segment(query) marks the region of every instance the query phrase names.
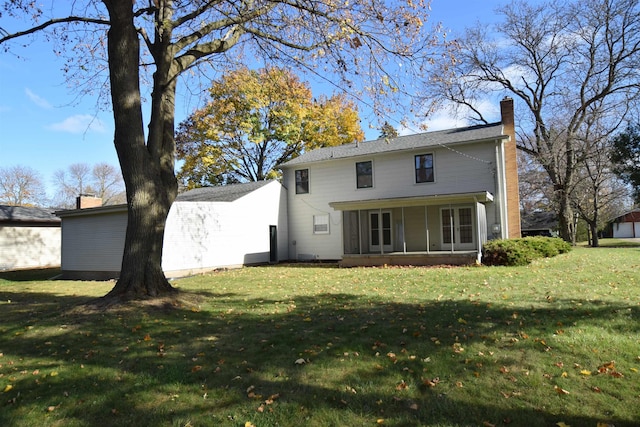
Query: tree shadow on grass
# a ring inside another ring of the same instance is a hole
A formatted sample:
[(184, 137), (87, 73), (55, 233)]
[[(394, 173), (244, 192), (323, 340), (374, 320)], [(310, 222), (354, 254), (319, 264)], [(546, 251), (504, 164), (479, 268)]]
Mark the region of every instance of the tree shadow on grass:
[[(249, 419), (256, 425), (370, 424), (384, 418), (384, 425), (479, 425), (483, 423), (537, 426), (553, 425), (561, 421), (572, 426), (593, 426), (604, 420), (619, 427), (635, 425), (633, 418), (607, 411), (606, 404), (631, 405), (639, 390), (632, 396), (616, 394), (616, 379), (603, 377), (596, 382), (603, 392), (593, 394), (594, 402), (575, 402), (572, 395), (558, 394), (553, 386), (562, 385), (561, 369), (553, 365), (561, 361), (569, 367), (572, 361), (598, 358), (592, 354), (576, 354), (576, 348), (557, 337), (561, 328), (566, 336), (588, 326), (607, 325), (626, 334), (638, 334), (640, 309), (637, 305), (613, 305), (597, 301), (558, 300), (546, 307), (514, 307), (493, 302), (460, 300), (430, 300), (414, 304), (394, 303), (343, 293), (289, 297), (287, 301), (264, 299), (246, 300), (232, 293), (198, 292), (196, 298), (205, 298), (212, 308), (202, 309), (196, 304), (176, 305), (169, 309), (137, 304), (101, 311), (72, 309), (87, 302), (87, 298), (34, 293), (0, 292), (2, 304), (0, 316), (0, 388), (13, 387), (2, 395), (0, 425), (20, 425), (22, 419), (42, 425), (146, 425), (184, 425), (188, 423), (216, 425), (243, 425)], [(548, 360), (548, 372), (538, 372), (539, 357)], [(586, 416), (579, 408), (597, 407)], [(485, 385), (500, 385), (500, 390)]]

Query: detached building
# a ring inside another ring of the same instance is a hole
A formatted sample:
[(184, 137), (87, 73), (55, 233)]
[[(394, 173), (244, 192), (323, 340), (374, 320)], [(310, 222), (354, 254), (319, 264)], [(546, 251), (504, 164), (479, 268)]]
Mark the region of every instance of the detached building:
[(60, 266), (61, 248), (61, 220), (50, 210), (34, 207), (0, 205), (0, 270), (8, 270), (55, 267)]
[[(278, 181), (262, 181), (216, 187), (199, 188), (180, 194), (170, 209), (165, 228), (162, 267), (167, 277), (179, 277), (217, 269), (287, 260), (286, 191)], [(62, 220), (62, 273), (65, 278), (106, 280), (119, 277), (124, 247), (127, 223), (127, 205), (102, 206), (85, 208), (85, 203), (80, 201), (78, 209), (55, 212)]]

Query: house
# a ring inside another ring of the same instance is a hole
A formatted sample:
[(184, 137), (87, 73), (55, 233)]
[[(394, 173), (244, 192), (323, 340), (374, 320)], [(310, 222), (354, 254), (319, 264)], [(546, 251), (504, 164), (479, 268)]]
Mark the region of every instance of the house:
[(523, 237), (534, 236), (541, 236), (552, 237), (557, 236), (558, 220), (556, 212), (549, 212), (535, 211), (537, 212), (521, 213), (521, 225), (522, 231), (521, 233)]
[[(218, 187), (200, 188), (180, 194), (170, 209), (166, 222), (163, 251), (162, 267), (167, 277), (178, 277), (221, 268), (272, 262), (288, 259), (287, 248), (286, 190), (276, 181), (262, 181)], [(112, 205), (55, 212), (62, 220), (62, 272), (64, 277), (82, 279), (104, 279), (117, 278), (120, 272), (127, 222), (127, 205)]]
[(609, 229), (612, 231), (608, 234), (614, 238), (640, 238), (640, 209), (635, 209), (621, 215), (609, 222)]
[(61, 246), (61, 238), (60, 219), (54, 215), (51, 210), (34, 207), (0, 205), (0, 270), (7, 270), (54, 267), (60, 266)]
[(505, 98), (501, 103), (501, 121), (497, 123), (446, 130), (318, 149), (306, 153), (282, 165), (284, 187), (288, 188), (289, 257), (300, 260), (339, 260), (345, 266), (397, 264), (425, 265), (436, 264), (465, 264), (480, 260), (482, 245), (487, 239), (521, 237), (513, 99)]

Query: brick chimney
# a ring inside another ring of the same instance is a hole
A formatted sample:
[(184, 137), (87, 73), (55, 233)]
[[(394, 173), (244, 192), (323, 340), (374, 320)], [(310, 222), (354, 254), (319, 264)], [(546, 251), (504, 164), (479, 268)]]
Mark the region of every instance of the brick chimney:
[(500, 103), (503, 131), (504, 134), (509, 135), (510, 139), (505, 144), (505, 164), (507, 209), (508, 231), (508, 238), (516, 238), (521, 237), (520, 208), (519, 201), (519, 189), (517, 159), (516, 137), (514, 115), (514, 104), (513, 99), (509, 97), (505, 97)]
[(76, 209), (83, 209), (97, 207), (102, 207), (102, 199), (90, 194), (80, 194), (76, 199)]

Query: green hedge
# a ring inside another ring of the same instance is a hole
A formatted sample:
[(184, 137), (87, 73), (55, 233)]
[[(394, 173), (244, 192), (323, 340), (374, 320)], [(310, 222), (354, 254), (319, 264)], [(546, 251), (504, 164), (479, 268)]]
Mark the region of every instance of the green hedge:
[(558, 238), (542, 237), (525, 237), (527, 238), (492, 240), (487, 242), (483, 246), (483, 264), (488, 265), (517, 266), (527, 265), (533, 260), (538, 258), (551, 257), (571, 251), (571, 245), (563, 240)]

